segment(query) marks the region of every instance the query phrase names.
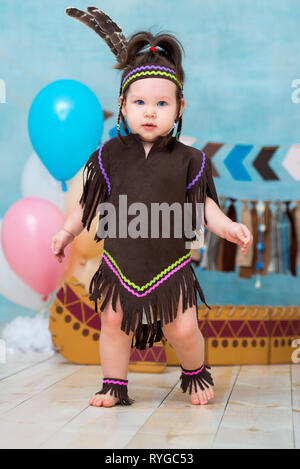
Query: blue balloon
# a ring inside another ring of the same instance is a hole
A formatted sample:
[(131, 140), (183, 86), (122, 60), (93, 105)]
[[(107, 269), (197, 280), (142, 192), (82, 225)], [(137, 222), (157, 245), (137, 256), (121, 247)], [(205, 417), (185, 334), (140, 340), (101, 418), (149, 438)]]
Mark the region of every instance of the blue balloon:
[(28, 131), (33, 148), (52, 176), (62, 182), (62, 189), (67, 190), (65, 181), (72, 178), (86, 162), (92, 152), (96, 150), (101, 140), (104, 123), (104, 117), (102, 108), (96, 96), (86, 85), (74, 80), (65, 79), (53, 82), (42, 89), (34, 99), (30, 108), (28, 118)]

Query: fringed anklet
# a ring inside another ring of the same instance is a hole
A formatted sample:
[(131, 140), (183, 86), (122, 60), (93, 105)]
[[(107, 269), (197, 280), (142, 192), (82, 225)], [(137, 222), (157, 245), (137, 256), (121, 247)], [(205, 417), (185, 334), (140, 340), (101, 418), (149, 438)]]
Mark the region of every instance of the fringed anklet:
[(211, 374), (206, 370), (212, 368), (203, 364), (201, 367), (195, 370), (186, 370), (181, 365), (181, 377), (180, 375), (181, 383), (181, 390), (185, 393), (189, 387), (189, 394), (191, 394), (193, 390), (192, 388), (194, 387), (195, 392), (197, 392), (197, 385), (200, 385), (201, 391), (205, 389), (203, 385), (207, 388), (211, 385), (213, 386), (214, 384)]
[(130, 405), (134, 403), (135, 401), (128, 396), (128, 389), (127, 391), (128, 380), (119, 379), (115, 378), (103, 378), (102, 387), (102, 389), (96, 393), (94, 394), (105, 394), (109, 391), (110, 391), (110, 395), (114, 395), (115, 397), (119, 399), (120, 402), (117, 402), (117, 404), (126, 405)]

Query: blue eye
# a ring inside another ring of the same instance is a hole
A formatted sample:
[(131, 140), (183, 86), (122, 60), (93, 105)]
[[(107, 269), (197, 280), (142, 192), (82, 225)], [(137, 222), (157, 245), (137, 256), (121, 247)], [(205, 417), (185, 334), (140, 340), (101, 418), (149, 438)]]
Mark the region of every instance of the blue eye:
[[(144, 103), (144, 101), (142, 100), (136, 100), (135, 103), (141, 102)], [(162, 103), (167, 104), (165, 101), (159, 101), (159, 103)]]

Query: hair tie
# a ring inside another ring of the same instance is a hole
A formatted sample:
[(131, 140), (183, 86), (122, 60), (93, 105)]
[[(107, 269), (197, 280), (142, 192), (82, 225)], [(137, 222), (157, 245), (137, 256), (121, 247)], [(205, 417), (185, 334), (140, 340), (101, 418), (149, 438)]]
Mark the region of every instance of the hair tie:
[(156, 52), (158, 53), (160, 51), (165, 53), (166, 55), (166, 52), (162, 47), (158, 46), (147, 46), (149, 45), (145, 46), (140, 50), (136, 53), (139, 54), (152, 51), (153, 52), (155, 53)]

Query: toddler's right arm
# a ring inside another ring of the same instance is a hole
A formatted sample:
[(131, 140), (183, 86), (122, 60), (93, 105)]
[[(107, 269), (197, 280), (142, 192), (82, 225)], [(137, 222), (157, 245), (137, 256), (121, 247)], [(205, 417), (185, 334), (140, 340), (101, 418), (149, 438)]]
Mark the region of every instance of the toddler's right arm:
[(51, 241), (51, 250), (57, 258), (59, 262), (62, 262), (62, 257), (65, 257), (64, 253), (64, 249), (85, 227), (89, 232), (93, 220), (97, 213), (97, 208), (101, 203), (106, 201), (110, 190), (108, 153), (107, 146), (103, 144), (100, 148), (94, 151), (86, 163), (83, 172), (83, 192), (74, 209), (67, 218), (62, 229), (57, 232), (53, 237)]
[(64, 249), (75, 237), (79, 235), (84, 228), (82, 222), (83, 212), (83, 208), (78, 201), (74, 209), (66, 219), (62, 229), (61, 229), (52, 237), (51, 244), (51, 249), (52, 253), (56, 256), (58, 261), (62, 263), (62, 257), (65, 257)]

